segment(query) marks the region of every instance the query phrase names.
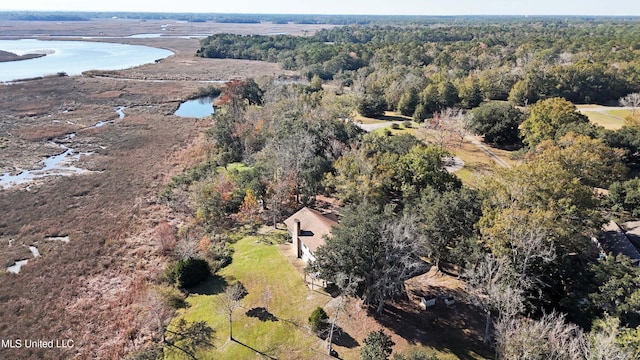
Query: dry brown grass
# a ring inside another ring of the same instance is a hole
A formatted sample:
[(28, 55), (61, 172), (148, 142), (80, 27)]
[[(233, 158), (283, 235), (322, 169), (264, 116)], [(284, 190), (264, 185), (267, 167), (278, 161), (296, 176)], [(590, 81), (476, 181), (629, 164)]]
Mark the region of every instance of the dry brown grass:
[[(176, 84), (125, 82), (119, 80), (76, 78), (51, 78), (11, 85), (0, 94), (0, 135), (9, 142), (0, 154), (1, 167), (11, 169), (15, 167), (35, 168), (45, 155), (60, 151), (44, 139), (75, 129), (78, 135), (66, 144), (78, 150), (95, 152), (79, 161), (79, 166), (100, 171), (78, 176), (45, 179), (29, 190), (0, 190), (0, 265), (30, 256), (27, 245), (36, 245), (42, 257), (30, 260), (18, 275), (0, 274), (0, 338), (57, 339), (73, 339), (76, 345), (72, 350), (4, 349), (0, 357), (41, 359), (86, 358), (117, 359), (148, 335), (138, 333), (139, 301), (148, 283), (156, 279), (166, 260), (157, 254), (157, 242), (152, 230), (161, 220), (173, 217), (167, 209), (156, 203), (155, 198), (163, 187), (166, 175), (183, 169), (177, 160), (199, 154), (203, 150), (185, 150), (210, 122), (176, 118), (171, 114), (176, 106), (175, 100), (188, 97), (199, 85), (185, 82)], [(125, 118), (107, 126), (89, 130), (77, 130), (98, 121), (116, 118), (114, 110), (119, 105), (127, 106)], [(37, 115), (25, 117), (22, 111), (30, 105), (32, 97), (41, 98)], [(51, 119), (75, 121), (77, 125), (68, 127), (53, 124)], [(68, 236), (71, 242), (47, 241), (48, 236)], [(12, 250), (6, 246), (8, 239), (16, 239)]]

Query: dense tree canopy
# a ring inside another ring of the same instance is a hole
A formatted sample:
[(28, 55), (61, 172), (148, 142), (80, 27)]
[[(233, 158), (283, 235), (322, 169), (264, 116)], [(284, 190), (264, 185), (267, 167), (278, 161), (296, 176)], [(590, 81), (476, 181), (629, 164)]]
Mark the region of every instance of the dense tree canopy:
[[(251, 81), (235, 81), (225, 85), (213, 126), (207, 133), (207, 160), (178, 182), (195, 189), (196, 215), (205, 222), (219, 224), (242, 213), (268, 215), (274, 224), (321, 193), (335, 196), (344, 206), (339, 224), (316, 254), (317, 262), (311, 265), (325, 279), (339, 284), (346, 277), (357, 287), (355, 294), (380, 313), (387, 302), (405, 293), (403, 281), (417, 273), (425, 263), (459, 272), (486, 318), (485, 339), (489, 344), (491, 329), (496, 329), (498, 357), (517, 358), (530, 349), (531, 339), (556, 338), (535, 349), (535, 356), (566, 356), (578, 342), (582, 351), (595, 351), (603, 338), (603, 332), (582, 333), (553, 310), (567, 312), (567, 318), (588, 329), (592, 322), (606, 312), (626, 327), (640, 323), (637, 286), (638, 274), (627, 259), (610, 257), (599, 261), (592, 237), (599, 236), (604, 215), (640, 215), (638, 179), (627, 180), (627, 168), (640, 163), (640, 125), (632, 118), (618, 131), (595, 127), (576, 109), (575, 103), (610, 103), (640, 90), (639, 24), (635, 21), (538, 18), (526, 20), (480, 19), (454, 26), (445, 20), (443, 26), (403, 25), (335, 27), (304, 37), (215, 35), (203, 40), (198, 56), (248, 59), (278, 62), (286, 69), (296, 70), (311, 83), (282, 85)], [(483, 136), (486, 142), (503, 146), (524, 144), (528, 148), (520, 152), (520, 164), (504, 169), (494, 169), (470, 188), (444, 169), (444, 160), (451, 155), (444, 150), (454, 137), (461, 143), (467, 129)], [(409, 135), (361, 135), (351, 121), (355, 112), (372, 118), (393, 110), (423, 123), (424, 143)], [(593, 187), (610, 188), (608, 201), (601, 202)], [(618, 327), (609, 334), (627, 334), (630, 344), (639, 336)], [(334, 79), (339, 88), (330, 95), (328, 79)], [(386, 351), (363, 355), (386, 359)], [(372, 349), (366, 340), (362, 354)], [(610, 346), (611, 355), (620, 349)]]
[(358, 286), (357, 295), (361, 296), (367, 304), (377, 304), (377, 312), (381, 313), (386, 300), (392, 299), (404, 293), (405, 286), (404, 281), (422, 269), (424, 264), (418, 257), (419, 247), (418, 235), (415, 229), (415, 219), (408, 217), (393, 216), (388, 207), (383, 211), (376, 205), (365, 203), (345, 209), (340, 224), (332, 229), (332, 234), (316, 252), (317, 261), (312, 265), (320, 274), (321, 278), (336, 282), (341, 277), (346, 276), (357, 280)]
[(561, 98), (551, 98), (549, 99), (540, 101), (534, 104), (530, 108), (530, 115), (521, 125), (524, 142), (530, 147), (533, 148), (543, 141), (550, 139), (557, 139), (564, 135), (570, 131), (575, 131), (579, 125), (589, 126), (589, 121), (587, 117), (579, 113), (574, 105), (570, 102)]
[(390, 202), (410, 203), (419, 197), (422, 190), (431, 187), (440, 191), (461, 187), (460, 180), (454, 175), (447, 172), (444, 167), (444, 158), (450, 155), (438, 146), (419, 144), (414, 136), (398, 136), (386, 137), (373, 134), (365, 137), (359, 147), (348, 151), (335, 162), (335, 174), (328, 174), (325, 181), (328, 187), (334, 190), (338, 198), (347, 203), (372, 202), (383, 204)]
[(507, 103), (493, 102), (488, 102), (474, 109), (471, 113), (470, 127), (476, 134), (484, 136), (484, 140), (489, 143), (500, 145), (511, 145), (520, 143), (520, 135), (519, 126), (524, 119), (524, 114), (519, 110), (513, 106)]
[[(431, 84), (436, 91), (426, 91), (421, 102), (423, 111), (432, 113), (457, 102), (462, 108), (474, 108), (484, 99), (503, 100), (510, 99), (520, 105), (531, 104), (550, 97), (563, 97), (575, 103), (613, 103), (626, 94), (640, 90), (638, 48), (636, 40), (640, 32), (637, 22), (623, 20), (534, 18), (530, 20), (507, 18), (484, 18), (480, 19), (458, 19), (454, 24), (446, 19), (432, 20), (440, 26), (415, 25), (411, 26), (393, 25), (347, 26), (321, 30), (309, 37), (297, 37), (288, 35), (248, 36), (217, 34), (203, 40), (197, 54), (204, 57), (261, 60), (281, 63), (285, 69), (296, 69), (309, 79), (316, 75), (323, 79), (340, 78), (345, 83), (361, 82), (368, 95), (383, 89), (389, 109), (398, 109), (400, 96), (413, 87), (419, 94)], [(400, 74), (419, 74), (417, 82)]]

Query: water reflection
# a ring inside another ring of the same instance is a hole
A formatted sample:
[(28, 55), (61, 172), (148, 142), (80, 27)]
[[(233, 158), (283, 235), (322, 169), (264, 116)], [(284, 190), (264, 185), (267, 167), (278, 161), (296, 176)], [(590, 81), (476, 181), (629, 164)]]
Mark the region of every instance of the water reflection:
[(215, 99), (215, 97), (203, 97), (195, 99), (186, 101), (180, 104), (178, 108), (174, 114), (181, 117), (200, 118), (208, 116), (214, 114), (215, 111), (213, 106), (213, 102)]

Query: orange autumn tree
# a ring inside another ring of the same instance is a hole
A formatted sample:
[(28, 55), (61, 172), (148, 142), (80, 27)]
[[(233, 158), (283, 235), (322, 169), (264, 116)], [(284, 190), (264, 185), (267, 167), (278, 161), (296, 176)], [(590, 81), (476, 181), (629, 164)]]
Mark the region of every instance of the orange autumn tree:
[(256, 224), (260, 222), (260, 216), (259, 214), (260, 210), (259, 205), (257, 199), (253, 190), (247, 188), (245, 195), (244, 200), (240, 207), (238, 214), (237, 214), (239, 221), (246, 223), (252, 224)]

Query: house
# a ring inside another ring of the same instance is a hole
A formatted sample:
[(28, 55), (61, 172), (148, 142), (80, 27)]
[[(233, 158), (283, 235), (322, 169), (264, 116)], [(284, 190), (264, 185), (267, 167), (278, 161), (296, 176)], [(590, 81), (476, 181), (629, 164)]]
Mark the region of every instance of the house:
[(320, 246), (324, 244), (324, 236), (331, 234), (332, 227), (338, 224), (334, 216), (330, 214), (325, 215), (318, 211), (307, 207), (304, 207), (284, 221), (292, 240), (293, 246), (298, 258), (300, 258), (307, 263), (315, 261), (314, 253)]
[(620, 226), (615, 221), (611, 221), (603, 226), (602, 246), (606, 252), (610, 252), (614, 255), (622, 254), (630, 258), (635, 263), (640, 265), (640, 253)]

